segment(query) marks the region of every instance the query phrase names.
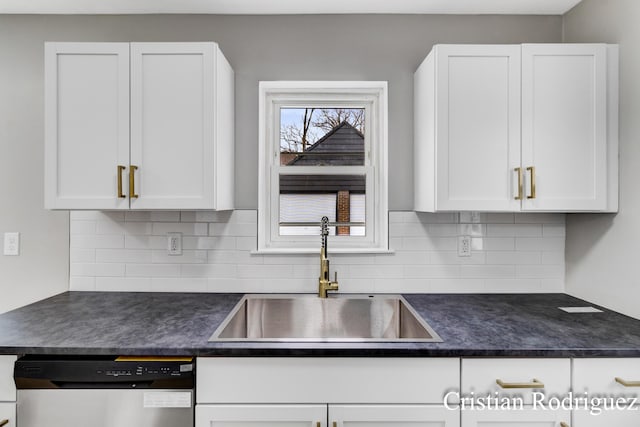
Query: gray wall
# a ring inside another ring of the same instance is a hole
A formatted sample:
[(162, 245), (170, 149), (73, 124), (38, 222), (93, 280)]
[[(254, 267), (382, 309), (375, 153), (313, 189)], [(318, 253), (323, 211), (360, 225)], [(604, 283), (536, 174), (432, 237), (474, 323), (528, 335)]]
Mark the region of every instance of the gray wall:
[(496, 43), (557, 42), (561, 40), (562, 18), (555, 16), (460, 16), (412, 15), (270, 16), (161, 15), (125, 16), (40, 16), (0, 15), (0, 173), (1, 191), (0, 231), (21, 231), (23, 235), (23, 254), (20, 258), (0, 257), (0, 312), (66, 289), (68, 280), (68, 213), (43, 211), (43, 147), (43, 41), (217, 41), (236, 71), (236, 207), (241, 208), (257, 208), (257, 85), (259, 80), (293, 79), (298, 80), (389, 80), (389, 116), (390, 152), (389, 205), (392, 210), (412, 210), (413, 169), (412, 152), (412, 74), (434, 43)]
[(640, 157), (640, 83), (638, 77), (640, 73), (640, 24), (640, 2), (636, 0), (585, 0), (564, 16), (564, 41), (569, 42), (597, 42), (618, 43), (620, 47), (620, 209), (617, 215), (606, 214), (598, 215), (568, 215), (567, 220), (566, 255), (566, 287), (568, 292), (640, 319), (640, 250), (637, 245), (640, 240), (640, 192), (638, 188)]

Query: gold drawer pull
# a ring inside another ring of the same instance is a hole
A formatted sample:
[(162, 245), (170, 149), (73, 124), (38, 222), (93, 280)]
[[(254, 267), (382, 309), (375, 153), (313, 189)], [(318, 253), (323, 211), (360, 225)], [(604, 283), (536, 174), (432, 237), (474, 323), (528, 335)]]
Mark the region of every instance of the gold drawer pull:
[(518, 173), (518, 194), (515, 198), (515, 200), (522, 200), (523, 198), (523, 172), (521, 167), (518, 167), (513, 170)]
[(332, 424), (332, 427), (337, 427), (337, 423), (335, 420)]
[(3, 420), (1, 420), (0, 423), (0, 427), (7, 425), (9, 422), (9, 420), (7, 419)]
[(526, 198), (530, 199), (534, 199), (536, 198), (536, 194), (535, 173), (535, 167), (531, 166), (526, 168), (530, 173), (530, 186), (531, 194)]
[(316, 425), (316, 427), (321, 427), (321, 422), (317, 422)]
[(624, 386), (625, 387), (640, 387), (640, 381), (626, 381), (623, 379), (619, 377), (615, 377), (615, 381)]
[(138, 198), (139, 196), (135, 192), (135, 171), (139, 168), (137, 167), (138, 166), (130, 165), (129, 180), (129, 197), (132, 198)]
[(514, 389), (531, 388), (536, 389), (540, 388), (544, 388), (544, 384), (536, 379), (533, 379), (532, 382), (526, 383), (507, 383), (497, 378), (496, 382), (501, 388), (506, 389)]
[(569, 424), (568, 424), (564, 422), (560, 422), (560, 427), (570, 427)]
[(117, 167), (117, 197), (120, 198), (124, 198), (126, 197), (122, 189), (123, 185), (122, 180), (122, 173), (126, 168), (125, 166), (119, 165)]

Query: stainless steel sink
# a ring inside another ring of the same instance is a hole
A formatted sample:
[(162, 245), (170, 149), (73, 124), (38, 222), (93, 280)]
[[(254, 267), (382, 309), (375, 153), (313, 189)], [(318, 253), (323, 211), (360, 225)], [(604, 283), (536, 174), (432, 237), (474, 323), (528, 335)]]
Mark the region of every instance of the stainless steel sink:
[(313, 295), (245, 295), (211, 337), (209, 341), (272, 342), (438, 342), (442, 341), (432, 328), (418, 315), (405, 299), (397, 295), (347, 295), (343, 294), (324, 299)]

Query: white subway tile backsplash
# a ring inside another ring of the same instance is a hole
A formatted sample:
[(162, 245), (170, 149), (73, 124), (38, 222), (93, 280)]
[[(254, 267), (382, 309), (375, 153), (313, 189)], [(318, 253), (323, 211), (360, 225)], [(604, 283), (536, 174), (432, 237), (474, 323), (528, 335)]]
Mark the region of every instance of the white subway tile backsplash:
[(542, 264), (549, 265), (563, 265), (564, 267), (565, 261), (565, 255), (563, 251), (550, 251), (548, 252), (542, 252)]
[(76, 248), (70, 251), (70, 263), (94, 263), (96, 259), (96, 249), (84, 249)]
[(176, 264), (127, 264), (125, 275), (128, 277), (180, 277), (180, 266)]
[(166, 250), (152, 250), (152, 263), (173, 263), (177, 264), (192, 263), (206, 263), (208, 256), (207, 251), (203, 250), (183, 250), (181, 255), (169, 255)]
[(151, 278), (151, 289), (155, 292), (206, 292), (207, 288), (207, 279), (201, 278)]
[(119, 222), (97, 221), (96, 226), (95, 233), (99, 235), (103, 234), (134, 235), (151, 235), (152, 224), (147, 222)]
[[(167, 236), (152, 236), (130, 235), (125, 235), (125, 249), (163, 249), (167, 248)], [(195, 249), (185, 244), (183, 239), (183, 248), (188, 249)]]
[(526, 265), (530, 264), (539, 265), (542, 263), (542, 253), (533, 251), (521, 251), (517, 252), (513, 251), (492, 251), (486, 253), (486, 264), (505, 265)]
[(70, 248), (82, 248), (87, 249), (91, 248), (95, 249), (102, 248), (124, 248), (124, 235), (92, 235), (70, 235)]
[(543, 227), (543, 236), (546, 237), (563, 237), (566, 235), (566, 231), (564, 223), (562, 224), (544, 224)]
[(209, 236), (226, 236), (249, 237), (257, 235), (257, 228), (256, 224), (232, 223), (210, 223), (209, 226)]
[(506, 278), (515, 277), (516, 267), (507, 265), (460, 265), (460, 277), (465, 278)]
[(150, 222), (180, 222), (180, 212), (176, 211), (150, 211)]
[(126, 212), (125, 213), (125, 222), (137, 222), (144, 221), (148, 222), (151, 221), (151, 212), (147, 211), (128, 211)]
[(122, 278), (100, 277), (96, 277), (95, 282), (95, 291), (132, 292), (149, 292), (153, 291), (150, 278), (130, 278), (128, 277)]
[(216, 278), (233, 278), (237, 277), (237, 265), (233, 264), (184, 264), (180, 266), (181, 276), (186, 277)]
[(487, 236), (492, 237), (537, 237), (542, 236), (542, 224), (487, 224)]
[(551, 279), (565, 276), (564, 275), (564, 265), (517, 265), (516, 268), (516, 277), (521, 278), (530, 278)]
[(564, 251), (565, 238), (561, 237), (549, 237), (547, 238), (516, 238), (516, 250), (520, 251), (521, 250), (527, 251), (528, 250), (551, 251)]
[(180, 223), (158, 222), (153, 223), (152, 232), (153, 235), (165, 235), (169, 232), (179, 232), (187, 236), (206, 236), (208, 233), (208, 225), (205, 223)]
[(95, 234), (96, 230), (96, 221), (90, 220), (92, 221), (86, 220), (71, 220), (70, 223), (70, 235), (88, 235)]
[(229, 236), (225, 237), (188, 237), (183, 237), (183, 248), (188, 248), (186, 247), (202, 250), (234, 250), (237, 246), (237, 239), (239, 238)]
[(515, 223), (520, 224), (528, 223), (549, 224), (555, 223), (556, 224), (564, 224), (565, 222), (566, 215), (561, 213), (516, 213), (515, 216)]
[(152, 250), (134, 249), (96, 249), (96, 262), (107, 263), (124, 263), (128, 264), (143, 263), (150, 263), (152, 259)]
[(87, 277), (71, 276), (69, 286), (70, 291), (95, 291), (95, 277)]
[[(239, 210), (219, 212), (200, 211), (142, 212), (70, 212), (70, 290), (208, 292), (316, 292), (319, 263), (317, 254), (285, 255), (257, 254), (257, 210)], [(564, 287), (564, 252), (565, 214), (511, 213), (417, 213), (409, 211), (391, 211), (389, 215), (389, 248), (394, 252), (378, 254), (330, 254), (332, 272), (337, 271), (341, 292), (373, 293), (476, 292), (561, 292)], [(183, 233), (183, 254), (178, 256), (167, 255), (167, 232)], [(457, 237), (461, 235), (472, 235), (472, 256), (458, 257)]]

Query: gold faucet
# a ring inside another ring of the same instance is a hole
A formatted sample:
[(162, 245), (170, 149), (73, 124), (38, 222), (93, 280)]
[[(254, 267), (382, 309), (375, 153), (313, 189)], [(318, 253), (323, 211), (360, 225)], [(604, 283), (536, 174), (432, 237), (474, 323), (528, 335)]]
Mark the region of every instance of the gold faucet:
[(330, 272), (330, 265), (327, 256), (327, 237), (329, 233), (328, 228), (328, 217), (324, 216), (321, 221), (321, 237), (322, 241), (320, 253), (320, 271), (318, 295), (321, 298), (327, 298), (327, 291), (337, 291), (338, 289), (337, 272), (335, 272), (335, 278), (333, 282), (329, 280)]

